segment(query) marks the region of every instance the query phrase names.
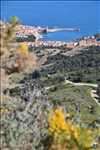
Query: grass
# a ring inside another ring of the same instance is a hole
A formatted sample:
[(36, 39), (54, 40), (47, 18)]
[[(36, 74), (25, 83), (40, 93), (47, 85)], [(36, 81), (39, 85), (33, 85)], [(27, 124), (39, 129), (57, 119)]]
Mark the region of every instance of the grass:
[(68, 112), (69, 112), (73, 115), (76, 115), (77, 111), (77, 103), (80, 107), (80, 112), (81, 120), (85, 123), (90, 123), (94, 121), (99, 119), (100, 113), (100, 107), (98, 105), (93, 99), (90, 94), (90, 92), (92, 89), (91, 87), (83, 86), (75, 86), (70, 84), (66, 84), (66, 85), (61, 84), (56, 86), (58, 87), (53, 90), (54, 89), (50, 89), (48, 92), (49, 97), (49, 101), (50, 99), (54, 105), (57, 105), (64, 106)]

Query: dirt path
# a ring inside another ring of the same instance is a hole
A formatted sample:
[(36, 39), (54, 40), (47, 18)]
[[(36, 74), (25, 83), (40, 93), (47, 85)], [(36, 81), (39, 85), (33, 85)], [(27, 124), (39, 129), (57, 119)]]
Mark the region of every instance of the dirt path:
[[(74, 83), (74, 82), (65, 79), (65, 83), (64, 84), (68, 84), (68, 83), (76, 86), (84, 86), (85, 85), (85, 86), (91, 86), (91, 87), (94, 87), (97, 88), (98, 85), (97, 84), (91, 84), (91, 83)], [(94, 101), (100, 106), (100, 103), (98, 102), (98, 99), (97, 99), (98, 98), (98, 95), (96, 94), (96, 90), (92, 90), (90, 92), (91, 97), (93, 98)], [(46, 90), (49, 90), (50, 88), (53, 88), (55, 86), (45, 87)], [(96, 98), (97, 97), (97, 98)]]
[(72, 84), (76, 86), (81, 86), (79, 85), (85, 86), (83, 85), (88, 86), (95, 87), (96, 89), (97, 85), (98, 84), (85, 83), (75, 83), (68, 80), (65, 80), (65, 84), (69, 84), (68, 83)]
[[(76, 86), (85, 86), (83, 85), (88, 86), (89, 86), (97, 88), (98, 85), (97, 84), (85, 83), (75, 83), (68, 80), (65, 80), (66, 85), (68, 83), (72, 84)], [(98, 99), (98, 95), (96, 94), (96, 90), (91, 90), (90, 93), (91, 96), (96, 103), (100, 106), (100, 102), (99, 104), (97, 97)]]

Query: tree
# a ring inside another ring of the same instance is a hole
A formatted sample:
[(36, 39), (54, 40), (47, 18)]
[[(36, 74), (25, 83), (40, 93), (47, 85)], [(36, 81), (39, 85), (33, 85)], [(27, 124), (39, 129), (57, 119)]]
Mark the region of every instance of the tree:
[(18, 26), (20, 22), (18, 17), (14, 16), (12, 16), (10, 20), (10, 24), (14, 27), (16, 27), (17, 24)]
[(13, 16), (8, 23), (0, 22), (0, 32), (1, 30), (0, 35), (0, 44), (1, 50), (0, 55), (6, 54), (7, 53), (8, 54), (12, 48), (12, 44), (16, 39), (16, 31), (17, 27), (19, 24), (19, 19), (15, 16)]
[(5, 69), (5, 72), (9, 74), (16, 72), (22, 71), (27, 68), (30, 69), (32, 69), (37, 66), (37, 59), (35, 55), (30, 55), (28, 50), (28, 45), (24, 44), (20, 44), (16, 42), (16, 31), (18, 30), (20, 21), (19, 20), (16, 16), (13, 16), (9, 22), (7, 23), (5, 23), (1, 22), (0, 27), (1, 31), (0, 35), (1, 39), (0, 42), (1, 40), (1, 54), (0, 52), (1, 60), (1, 68)]

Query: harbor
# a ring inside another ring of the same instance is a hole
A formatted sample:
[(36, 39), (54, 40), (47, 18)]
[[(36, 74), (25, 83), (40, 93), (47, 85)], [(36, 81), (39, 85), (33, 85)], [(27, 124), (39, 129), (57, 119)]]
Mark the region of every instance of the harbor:
[(49, 33), (54, 32), (63, 32), (61, 31), (68, 32), (77, 32), (81, 30), (78, 28), (47, 28), (47, 33), (51, 32)]
[(18, 30), (16, 33), (16, 34), (19, 38), (21, 36), (22, 37), (28, 35), (34, 35), (37, 40), (40, 39), (41, 39), (45, 36), (43, 35), (48, 35), (49, 33), (53, 34), (51, 33), (62, 32), (66, 32), (66, 36), (67, 34), (67, 32), (78, 32), (81, 30), (78, 28), (67, 28), (63, 27), (65, 28), (55, 27), (51, 27), (53, 28), (47, 27), (33, 26), (19, 25)]

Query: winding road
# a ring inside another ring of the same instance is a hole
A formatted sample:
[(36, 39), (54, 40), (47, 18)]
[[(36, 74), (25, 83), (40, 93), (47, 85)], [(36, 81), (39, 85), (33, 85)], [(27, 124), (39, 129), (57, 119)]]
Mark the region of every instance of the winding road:
[[(91, 83), (76, 83), (65, 79), (65, 83), (64, 84), (71, 84), (76, 86), (84, 86), (85, 85), (85, 86), (90, 86), (91, 87), (97, 88), (98, 85), (97, 84), (91, 84)], [(90, 92), (91, 97), (93, 98), (94, 101), (100, 106), (100, 103), (99, 103), (97, 98), (98, 98), (98, 95), (96, 94), (96, 90), (92, 90)], [(50, 88), (53, 88), (55, 86), (45, 87), (46, 90), (49, 90)], [(97, 98), (96, 97), (97, 97)]]
[[(97, 84), (88, 83), (84, 83), (80, 82), (82, 83), (77, 83), (70, 81), (65, 78), (65, 80), (64, 84), (71, 84), (75, 86), (89, 86), (95, 88), (99, 87), (98, 86)], [(98, 99), (98, 95), (96, 94), (96, 90), (93, 90), (93, 88), (90, 92), (90, 94), (94, 101), (100, 106), (100, 101)], [(55, 85), (51, 85), (53, 86), (45, 87), (45, 90), (48, 90), (54, 87), (55, 87)], [(15, 88), (16, 86), (20, 86), (20, 84), (17, 84), (10, 87), (11, 88)]]
[(80, 85), (85, 86), (83, 85), (88, 86), (89, 86), (97, 88), (98, 85), (97, 84), (85, 83), (79, 83), (81, 82), (78, 83), (72, 82), (68, 80), (65, 79), (65, 84), (69, 84), (68, 83), (72, 84), (76, 86), (82, 86)]

